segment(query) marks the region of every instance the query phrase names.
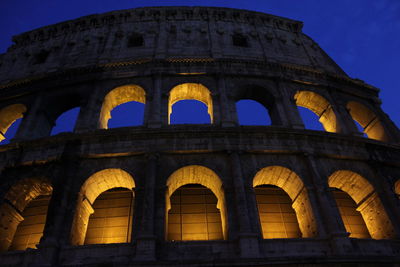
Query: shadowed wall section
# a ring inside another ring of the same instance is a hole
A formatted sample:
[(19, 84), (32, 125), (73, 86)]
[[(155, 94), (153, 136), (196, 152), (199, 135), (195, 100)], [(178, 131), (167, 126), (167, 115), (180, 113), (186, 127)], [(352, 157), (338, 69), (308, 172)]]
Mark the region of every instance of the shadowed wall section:
[[(375, 239), (387, 239), (395, 237), (393, 226), (385, 210), (383, 205), (373, 187), (364, 177), (354, 172), (346, 170), (340, 170), (335, 172), (329, 177), (328, 182), (329, 186), (340, 190), (348, 194), (354, 201), (357, 208), (356, 210), (361, 213), (363, 219), (368, 229), (370, 236)], [(346, 225), (346, 219), (343, 220), (347, 231), (351, 230), (351, 226)], [(340, 211), (341, 208), (341, 201), (336, 200)], [(358, 237), (355, 233), (353, 236)], [(350, 232), (351, 236), (352, 232)]]

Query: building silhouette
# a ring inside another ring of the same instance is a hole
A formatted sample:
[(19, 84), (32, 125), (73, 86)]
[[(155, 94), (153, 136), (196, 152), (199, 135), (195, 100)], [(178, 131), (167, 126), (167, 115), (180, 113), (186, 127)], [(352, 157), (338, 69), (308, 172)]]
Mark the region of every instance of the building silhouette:
[[(3, 140), (10, 126), (20, 120), (18, 131), (9, 144), (0, 145), (0, 249), (0, 266), (162, 266), (166, 265), (195, 266), (264, 266), (269, 264), (342, 266), (351, 263), (361, 266), (397, 266), (400, 259), (400, 210), (398, 196), (400, 192), (400, 131), (381, 109), (377, 88), (350, 77), (309, 37), (302, 33), (302, 22), (251, 11), (209, 7), (148, 7), (93, 15), (45, 27), (15, 36), (7, 53), (0, 55), (0, 131)], [(183, 100), (196, 100), (206, 105), (210, 124), (173, 124), (170, 120), (174, 104)], [(143, 125), (108, 129), (113, 108), (132, 101), (144, 105)], [(252, 126), (239, 124), (236, 104), (242, 100), (254, 100), (267, 110), (272, 125)], [(65, 111), (80, 108), (73, 132), (50, 135), (57, 118)], [(297, 107), (307, 108), (317, 115), (325, 131), (306, 130)]]

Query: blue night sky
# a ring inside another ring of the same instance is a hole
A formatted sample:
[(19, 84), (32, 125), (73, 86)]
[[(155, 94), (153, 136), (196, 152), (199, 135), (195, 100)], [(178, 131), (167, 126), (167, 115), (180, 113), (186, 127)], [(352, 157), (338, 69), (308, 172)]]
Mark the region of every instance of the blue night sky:
[(260, 1), (250, 0), (245, 1), (233, 0), (229, 1), (215, 0), (192, 1), (118, 0), (108, 1), (80, 0), (3, 0), (0, 12), (0, 53), (4, 53), (11, 44), (11, 36), (43, 26), (97, 13), (102, 13), (114, 10), (148, 6), (219, 6), (253, 10), (299, 20), (304, 22), (303, 32), (315, 40), (350, 77), (360, 79), (381, 89), (380, 96), (383, 102), (383, 109), (399, 127), (400, 125), (400, 110), (398, 106), (400, 81), (398, 77), (400, 73), (398, 65), (400, 58), (400, 0), (337, 0), (333, 1), (313, 0), (281, 0), (277, 1), (267, 0)]

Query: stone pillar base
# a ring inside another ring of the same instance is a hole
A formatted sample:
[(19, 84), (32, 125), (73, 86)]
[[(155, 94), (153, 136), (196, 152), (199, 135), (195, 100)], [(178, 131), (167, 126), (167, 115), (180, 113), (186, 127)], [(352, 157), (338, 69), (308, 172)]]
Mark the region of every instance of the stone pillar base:
[(258, 235), (251, 233), (247, 233), (249, 234), (239, 234), (238, 245), (239, 245), (240, 253), (240, 257), (243, 258), (260, 258), (259, 241)]
[(152, 261), (156, 260), (156, 237), (152, 235), (148, 235), (150, 236), (142, 236), (137, 239), (136, 250), (136, 258), (137, 260), (146, 261)]

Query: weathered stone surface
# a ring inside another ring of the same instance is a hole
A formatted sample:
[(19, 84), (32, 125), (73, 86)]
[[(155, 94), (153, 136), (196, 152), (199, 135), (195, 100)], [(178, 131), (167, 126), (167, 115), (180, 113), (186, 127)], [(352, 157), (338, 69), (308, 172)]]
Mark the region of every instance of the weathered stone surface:
[[(10, 144), (0, 146), (0, 265), (5, 266), (231, 266), (235, 265), (252, 266), (344, 266), (349, 263), (365, 266), (397, 266), (400, 261), (400, 132), (380, 107), (377, 88), (347, 76), (315, 42), (301, 32), (302, 22), (250, 11), (208, 7), (155, 7), (118, 11), (85, 17), (41, 28), (14, 37), (15, 44), (0, 58), (0, 141), (7, 129), (16, 119), (24, 117), (16, 135)], [(167, 241), (166, 228), (171, 195), (180, 187), (187, 184), (200, 184), (210, 189), (218, 200), (217, 207), (221, 215), (224, 240), (194, 241)], [(89, 218), (96, 198), (106, 190), (120, 187), (131, 190), (134, 196), (134, 204), (130, 243), (83, 245)], [(254, 187), (262, 185), (278, 186), (290, 197), (302, 238), (263, 239)], [(24, 251), (7, 251), (19, 223), (24, 220), (22, 212), (37, 195), (51, 195), (45, 228), (37, 248)], [(344, 191), (353, 199), (368, 229), (371, 239), (349, 238), (331, 188)], [(212, 123), (208, 125), (170, 125), (171, 106), (182, 99), (195, 99), (206, 104)], [(106, 129), (111, 110), (126, 101), (136, 101), (146, 105), (143, 126)], [(235, 103), (242, 99), (256, 100), (268, 109), (272, 126), (239, 126)], [(67, 110), (79, 106), (80, 112), (73, 132), (49, 136), (57, 117)], [(296, 106), (306, 107), (317, 114), (326, 131), (306, 130)], [(369, 138), (362, 137), (353, 120), (360, 124)]]

